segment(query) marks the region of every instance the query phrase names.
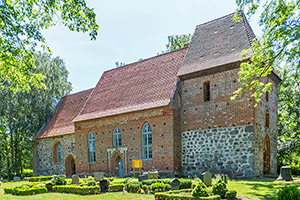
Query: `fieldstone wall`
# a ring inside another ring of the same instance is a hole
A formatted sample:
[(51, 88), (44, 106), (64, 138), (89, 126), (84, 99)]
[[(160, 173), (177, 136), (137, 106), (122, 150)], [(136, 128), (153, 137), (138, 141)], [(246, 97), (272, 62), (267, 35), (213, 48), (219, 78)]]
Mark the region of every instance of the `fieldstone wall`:
[(184, 132), (182, 134), (182, 167), (184, 175), (193, 175), (195, 174), (199, 176), (203, 171), (208, 171), (214, 174), (227, 174), (231, 177), (239, 178), (254, 177), (254, 149), (253, 145), (254, 127), (253, 125), (248, 125), (244, 126), (221, 128), (217, 128), (205, 130), (196, 130)]
[[(35, 142), (35, 153), (36, 157), (35, 162), (36, 162), (34, 170), (34, 175), (36, 176), (47, 175), (54, 175), (52, 174), (60, 175), (65, 174), (65, 161), (68, 155), (72, 155), (76, 160), (75, 151), (75, 139), (74, 134), (70, 135), (66, 135), (59, 137), (49, 138), (37, 139)], [(58, 142), (62, 145), (63, 151), (63, 163), (54, 163), (54, 147), (57, 142)]]

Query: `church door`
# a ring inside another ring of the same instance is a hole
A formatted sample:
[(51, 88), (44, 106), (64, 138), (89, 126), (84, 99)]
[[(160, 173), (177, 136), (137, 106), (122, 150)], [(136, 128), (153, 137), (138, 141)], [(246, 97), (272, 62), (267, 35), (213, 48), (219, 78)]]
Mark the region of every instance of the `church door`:
[(118, 176), (119, 177), (123, 177), (124, 176), (123, 173), (123, 162), (121, 158), (119, 156), (116, 160), (116, 169)]
[(76, 174), (75, 161), (74, 157), (70, 155), (69, 155), (66, 160), (65, 163), (65, 169), (66, 175), (67, 177), (71, 177), (74, 174)]
[(266, 174), (270, 174), (270, 139), (267, 133), (264, 140), (263, 149), (263, 173)]

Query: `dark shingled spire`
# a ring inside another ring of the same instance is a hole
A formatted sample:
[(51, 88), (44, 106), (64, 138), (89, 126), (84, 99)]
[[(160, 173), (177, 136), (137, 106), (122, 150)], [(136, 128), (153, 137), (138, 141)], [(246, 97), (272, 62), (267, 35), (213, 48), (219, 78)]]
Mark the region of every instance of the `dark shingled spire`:
[(252, 41), (255, 37), (253, 32), (246, 19), (245, 15), (241, 11), (239, 14), (243, 19), (239, 22), (233, 21), (233, 17), (235, 13), (230, 14), (212, 21), (202, 24), (198, 25), (196, 28), (190, 44), (182, 66), (179, 71), (178, 76), (182, 76), (209, 69), (231, 63), (235, 62), (240, 61), (242, 57), (242, 53), (243, 49), (250, 49)]

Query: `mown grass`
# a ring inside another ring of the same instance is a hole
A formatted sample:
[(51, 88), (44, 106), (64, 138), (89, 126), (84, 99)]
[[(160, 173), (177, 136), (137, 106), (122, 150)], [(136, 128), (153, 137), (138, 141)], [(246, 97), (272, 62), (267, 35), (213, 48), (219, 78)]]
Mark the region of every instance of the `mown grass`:
[[(117, 200), (128, 200), (135, 199), (139, 200), (154, 199), (154, 195), (145, 195), (128, 193), (118, 192), (84, 196), (71, 194), (51, 193), (35, 195), (31, 196), (17, 196), (5, 194), (3, 189), (6, 187), (11, 187), (25, 183), (27, 183), (24, 181), (20, 182), (1, 183), (3, 184), (0, 188), (0, 199), (7, 200), (19, 199), (23, 200), (27, 199), (34, 200), (43, 200), (47, 199), (52, 200), (75, 200), (79, 199), (96, 200), (108, 200), (112, 199)], [(279, 188), (283, 187), (286, 185), (295, 185), (300, 187), (300, 181), (298, 180), (290, 182), (279, 181), (275, 181), (270, 179), (271, 180), (230, 180), (228, 184), (228, 190), (235, 190), (238, 192), (238, 196), (243, 196), (252, 199), (261, 199), (272, 200), (276, 199), (276, 194)], [(121, 181), (120, 179), (115, 181)]]

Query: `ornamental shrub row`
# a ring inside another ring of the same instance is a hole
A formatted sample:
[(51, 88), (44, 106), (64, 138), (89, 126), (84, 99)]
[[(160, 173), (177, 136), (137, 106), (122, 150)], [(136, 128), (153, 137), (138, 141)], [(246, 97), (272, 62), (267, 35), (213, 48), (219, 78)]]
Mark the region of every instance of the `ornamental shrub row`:
[(110, 184), (109, 187), (109, 191), (113, 192), (122, 191), (123, 191), (123, 189), (125, 185), (123, 184)]
[(27, 180), (29, 180), (29, 182), (33, 182), (46, 181), (50, 180), (55, 176), (40, 176), (38, 177), (31, 177)]
[(83, 195), (96, 194), (100, 193), (100, 187), (98, 186), (86, 186), (68, 185), (59, 185), (57, 186), (53, 186), (53, 188), (52, 188), (54, 192), (63, 193), (68, 193), (79, 194)]
[(170, 184), (170, 181), (173, 179), (150, 179), (146, 180), (143, 180), (142, 183), (144, 185), (152, 185), (154, 183), (161, 183), (161, 182), (165, 184)]
[(222, 198), (218, 195), (217, 195), (206, 197), (195, 197), (188, 194), (182, 193), (173, 193), (165, 192), (161, 192), (159, 193), (155, 193), (155, 199), (158, 200), (219, 200)]
[(38, 187), (24, 188), (26, 187), (22, 188), (13, 187), (9, 188), (4, 188), (4, 192), (5, 194), (22, 195), (20, 196), (30, 195), (46, 193), (48, 192), (46, 187)]
[(138, 182), (127, 182), (129, 183), (125, 184), (125, 188), (127, 192), (134, 193), (138, 193), (140, 190), (142, 186), (142, 183)]

